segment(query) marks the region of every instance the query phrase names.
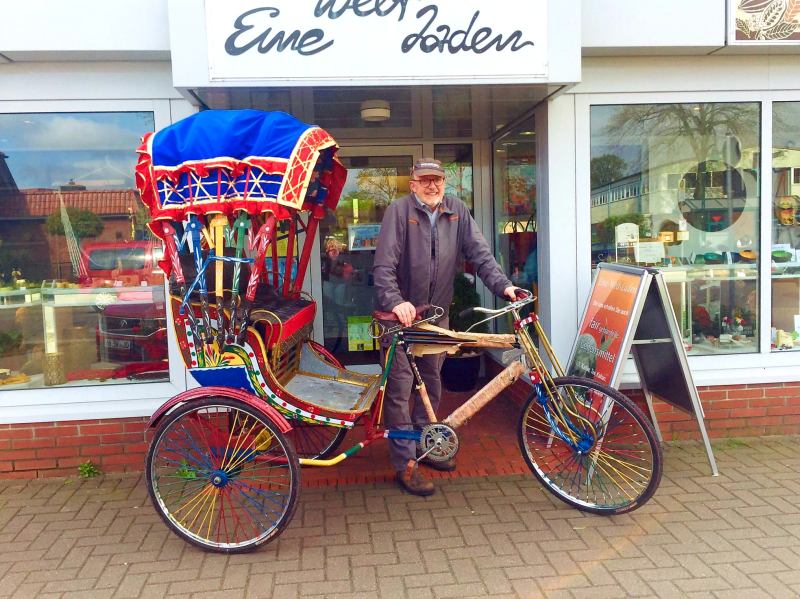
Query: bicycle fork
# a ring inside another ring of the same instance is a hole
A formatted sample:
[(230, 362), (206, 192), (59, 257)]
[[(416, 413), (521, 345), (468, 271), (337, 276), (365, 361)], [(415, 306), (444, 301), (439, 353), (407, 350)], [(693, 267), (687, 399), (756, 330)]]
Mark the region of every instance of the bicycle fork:
[(557, 418), (554, 414), (551, 406), (552, 400), (544, 388), (543, 383), (539, 383), (535, 385), (538, 401), (550, 426), (551, 430), (548, 447), (550, 447), (555, 436), (561, 439), (579, 455), (585, 456), (589, 463), (586, 472), (587, 484), (591, 485), (595, 472), (595, 468), (602, 450), (604, 432), (610, 418), (610, 413), (607, 413), (607, 405), (603, 406), (599, 412), (601, 428), (597, 427), (587, 419), (580, 417), (592, 431), (590, 437), (585, 430), (581, 431), (572, 421), (569, 417), (563, 421), (573, 435), (569, 435), (561, 429)]

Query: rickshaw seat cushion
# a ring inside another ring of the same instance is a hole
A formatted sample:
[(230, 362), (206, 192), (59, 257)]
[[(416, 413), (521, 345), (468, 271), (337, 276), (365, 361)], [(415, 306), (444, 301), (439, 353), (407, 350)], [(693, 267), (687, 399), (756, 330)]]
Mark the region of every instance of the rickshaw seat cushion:
[(304, 328), (312, 324), (315, 316), (315, 305), (311, 300), (300, 298), (285, 298), (278, 296), (271, 302), (262, 302), (255, 304), (250, 313), (250, 320), (260, 330), (267, 346), (287, 340)]

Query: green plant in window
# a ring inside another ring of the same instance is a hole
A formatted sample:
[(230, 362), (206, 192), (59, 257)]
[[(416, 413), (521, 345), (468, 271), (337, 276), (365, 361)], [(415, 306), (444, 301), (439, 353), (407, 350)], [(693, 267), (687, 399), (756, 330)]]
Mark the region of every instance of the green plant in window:
[(78, 472), (80, 477), (89, 479), (96, 477), (102, 474), (101, 470), (90, 460), (78, 465)]

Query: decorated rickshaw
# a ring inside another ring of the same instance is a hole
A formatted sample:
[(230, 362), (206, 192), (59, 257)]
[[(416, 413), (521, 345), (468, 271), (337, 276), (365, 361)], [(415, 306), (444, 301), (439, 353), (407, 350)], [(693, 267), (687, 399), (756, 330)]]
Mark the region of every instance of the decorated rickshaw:
[[(136, 171), (137, 186), (151, 216), (150, 229), (165, 245), (161, 266), (168, 278), (169, 298), (178, 345), (187, 370), (199, 385), (170, 399), (150, 417), (155, 432), (147, 455), (146, 482), (156, 510), (175, 534), (205, 549), (224, 552), (248, 551), (278, 536), (292, 518), (300, 489), (300, 466), (333, 466), (380, 438), (410, 438), (417, 442), (422, 455), (434, 460), (452, 459), (459, 447), (456, 429), (526, 371), (530, 373), (534, 392), (521, 413), (519, 446), (534, 475), (554, 494), (576, 508), (605, 515), (633, 510), (653, 494), (660, 478), (661, 456), (654, 432), (639, 409), (617, 391), (585, 379), (565, 377), (535, 315), (523, 317), (521, 310), (535, 299), (526, 293), (501, 310), (481, 310), (491, 318), (508, 314), (516, 324), (514, 335), (455, 333), (432, 325), (444, 313), (441, 307), (422, 306), (413, 327), (401, 327), (392, 314), (375, 313), (374, 334), (389, 339), (382, 374), (368, 375), (350, 371), (311, 337), (317, 304), (303, 289), (318, 226), (326, 211), (335, 209), (347, 175), (336, 156), (337, 144), (326, 131), (281, 112), (240, 111), (203, 111), (142, 139)], [(432, 423), (420, 430), (386, 430), (382, 425), (382, 392), (396, 352), (404, 351), (413, 365), (415, 356), (476, 346), (521, 350), (504, 371), (444, 420), (438, 422), (417, 372), (417, 387)], [(335, 456), (337, 446), (360, 418), (364, 425), (364, 439)], [(553, 378), (526, 329), (532, 325), (558, 377)]]

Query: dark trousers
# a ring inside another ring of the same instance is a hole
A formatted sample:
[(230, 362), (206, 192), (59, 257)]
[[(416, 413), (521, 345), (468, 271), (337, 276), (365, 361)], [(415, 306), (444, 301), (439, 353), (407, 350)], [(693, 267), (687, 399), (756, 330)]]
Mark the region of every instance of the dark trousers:
[[(429, 422), (425, 409), (416, 386), (416, 380), (403, 347), (397, 346), (393, 362), (387, 381), (384, 399), (384, 424), (387, 429), (401, 429), (408, 430), (420, 428)], [(441, 396), (441, 386), (440, 371), (446, 354), (442, 353), (414, 358), (416, 364), (426, 387), (434, 412), (438, 407)], [(416, 459), (416, 441), (404, 439), (389, 439), (390, 462), (395, 471), (404, 470), (409, 459)]]

